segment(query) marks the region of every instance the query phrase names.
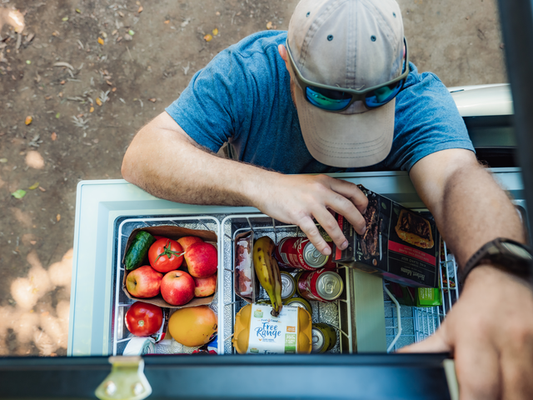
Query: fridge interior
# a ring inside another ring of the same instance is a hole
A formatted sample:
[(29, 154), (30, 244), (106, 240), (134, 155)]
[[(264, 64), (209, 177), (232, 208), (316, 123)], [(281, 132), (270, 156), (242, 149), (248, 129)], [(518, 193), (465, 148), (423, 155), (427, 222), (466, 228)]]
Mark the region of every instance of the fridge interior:
[[(297, 226), (282, 223), (262, 214), (220, 214), (184, 216), (119, 218), (115, 223), (114, 251), (115, 259), (113, 294), (113, 307), (110, 340), (111, 355), (121, 355), (132, 337), (125, 326), (124, 317), (127, 309), (134, 301), (124, 294), (122, 286), (125, 270), (122, 262), (128, 238), (134, 229), (162, 225), (173, 225), (196, 230), (209, 230), (217, 233), (218, 257), (219, 261), (217, 291), (210, 306), (218, 316), (217, 354), (236, 354), (231, 341), (236, 313), (247, 303), (234, 293), (234, 281), (235, 239), (238, 234), (252, 230), (256, 238), (269, 235), (276, 244), (283, 238), (290, 236), (304, 236)], [(383, 332), (386, 342), (381, 350), (390, 352), (412, 343), (422, 340), (430, 335), (436, 330), (459, 296), (459, 289), (456, 284), (457, 268), (454, 258), (443, 243), (439, 274), (445, 278), (440, 280), (442, 301), (442, 305), (433, 307), (416, 307), (400, 305), (390, 291), (386, 280), (376, 295), (383, 302), (382, 311), (384, 319)], [(352, 280), (361, 278), (354, 269), (339, 264), (337, 270), (345, 284), (343, 293), (339, 299), (327, 303), (311, 301), (313, 323), (324, 322), (334, 327), (337, 334), (337, 343), (328, 353), (354, 353), (359, 351), (355, 332), (357, 328)], [(155, 346), (155, 353), (167, 354), (178, 353), (190, 353), (196, 349), (183, 346), (174, 341), (167, 335), (166, 339)], [(269, 298), (261, 287), (258, 298)]]

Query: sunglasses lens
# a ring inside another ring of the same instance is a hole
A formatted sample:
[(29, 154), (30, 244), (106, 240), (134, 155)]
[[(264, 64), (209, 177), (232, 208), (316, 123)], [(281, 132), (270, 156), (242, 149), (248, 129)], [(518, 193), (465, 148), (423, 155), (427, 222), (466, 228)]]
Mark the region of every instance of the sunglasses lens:
[(348, 106), (352, 97), (350, 94), (341, 91), (331, 90), (324, 89), (310, 86), (307, 86), (305, 91), (307, 100), (312, 104), (317, 107), (325, 110), (334, 111), (338, 111), (343, 109)]
[(403, 85), (403, 80), (402, 80), (392, 85), (381, 87), (367, 94), (365, 98), (365, 105), (369, 108), (376, 108), (384, 105), (391, 101), (400, 91)]

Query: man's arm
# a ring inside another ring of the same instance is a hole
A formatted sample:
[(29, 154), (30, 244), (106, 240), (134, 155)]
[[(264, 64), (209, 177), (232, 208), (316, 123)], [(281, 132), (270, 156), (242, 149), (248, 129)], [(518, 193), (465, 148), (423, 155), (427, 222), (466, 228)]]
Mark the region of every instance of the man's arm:
[[(455, 357), (461, 399), (531, 398), (533, 390), (533, 292), (530, 284), (518, 278), (487, 265), (476, 267), (465, 282), (461, 297), (437, 332), (425, 341), (408, 347), (403, 351), (451, 351)], [(524, 242), (524, 233), (517, 212), (505, 193), (486, 170), (479, 165), (473, 153), (467, 150), (452, 149), (435, 153), (422, 159), (411, 169), (410, 177), (419, 195), (435, 218), (440, 232), (461, 267), (485, 243), (498, 237), (504, 237)]]
[(320, 234), (315, 224), (314, 219), (325, 229), (336, 244), (341, 247), (346, 247), (347, 243), (338, 225), (328, 209), (344, 214), (360, 233), (364, 232), (365, 223), (361, 213), (366, 209), (367, 201), (366, 197), (354, 184), (334, 179), (324, 175), (313, 176), (307, 175), (285, 175), (246, 164), (222, 158), (202, 148), (184, 132), (181, 128), (165, 111), (137, 133), (127, 151), (122, 164), (122, 174), (125, 179), (158, 197), (177, 202), (192, 204), (211, 204), (237, 206), (254, 206), (269, 216), (286, 223), (298, 225), (316, 247), (325, 254), (329, 254), (331, 250)]

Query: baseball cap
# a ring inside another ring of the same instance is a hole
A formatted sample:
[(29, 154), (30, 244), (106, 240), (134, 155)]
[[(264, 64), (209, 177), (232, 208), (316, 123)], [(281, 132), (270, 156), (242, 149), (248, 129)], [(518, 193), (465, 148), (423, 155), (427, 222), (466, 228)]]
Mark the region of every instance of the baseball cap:
[[(302, 76), (306, 79), (320, 84), (355, 90), (361, 90), (385, 83), (402, 74), (404, 38), (402, 18), (399, 6), (394, 0), (301, 0), (296, 7), (289, 24), (287, 41), (295, 64)], [(369, 109), (360, 101), (356, 101), (346, 110), (339, 112), (330, 112), (317, 107), (307, 101), (301, 87), (296, 83), (294, 94), (300, 124), (304, 140), (311, 155), (321, 163), (334, 167), (353, 168), (369, 166), (383, 161), (391, 151), (394, 129), (395, 98), (381, 107)]]

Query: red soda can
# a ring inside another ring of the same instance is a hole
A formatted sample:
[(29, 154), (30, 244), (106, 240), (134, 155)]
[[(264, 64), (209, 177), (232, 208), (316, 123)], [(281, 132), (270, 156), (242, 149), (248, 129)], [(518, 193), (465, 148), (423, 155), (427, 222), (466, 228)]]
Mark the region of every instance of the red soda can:
[(296, 276), (297, 282), (297, 290), (300, 296), (308, 300), (327, 302), (335, 300), (342, 295), (344, 285), (341, 276), (332, 270), (323, 269), (312, 271), (303, 271)]
[(279, 263), (283, 264), (287, 267), (307, 270), (312, 271), (322, 267), (328, 263), (329, 257), (322, 254), (318, 251), (308, 238), (304, 237), (287, 237), (280, 241), (275, 250), (275, 256)]

